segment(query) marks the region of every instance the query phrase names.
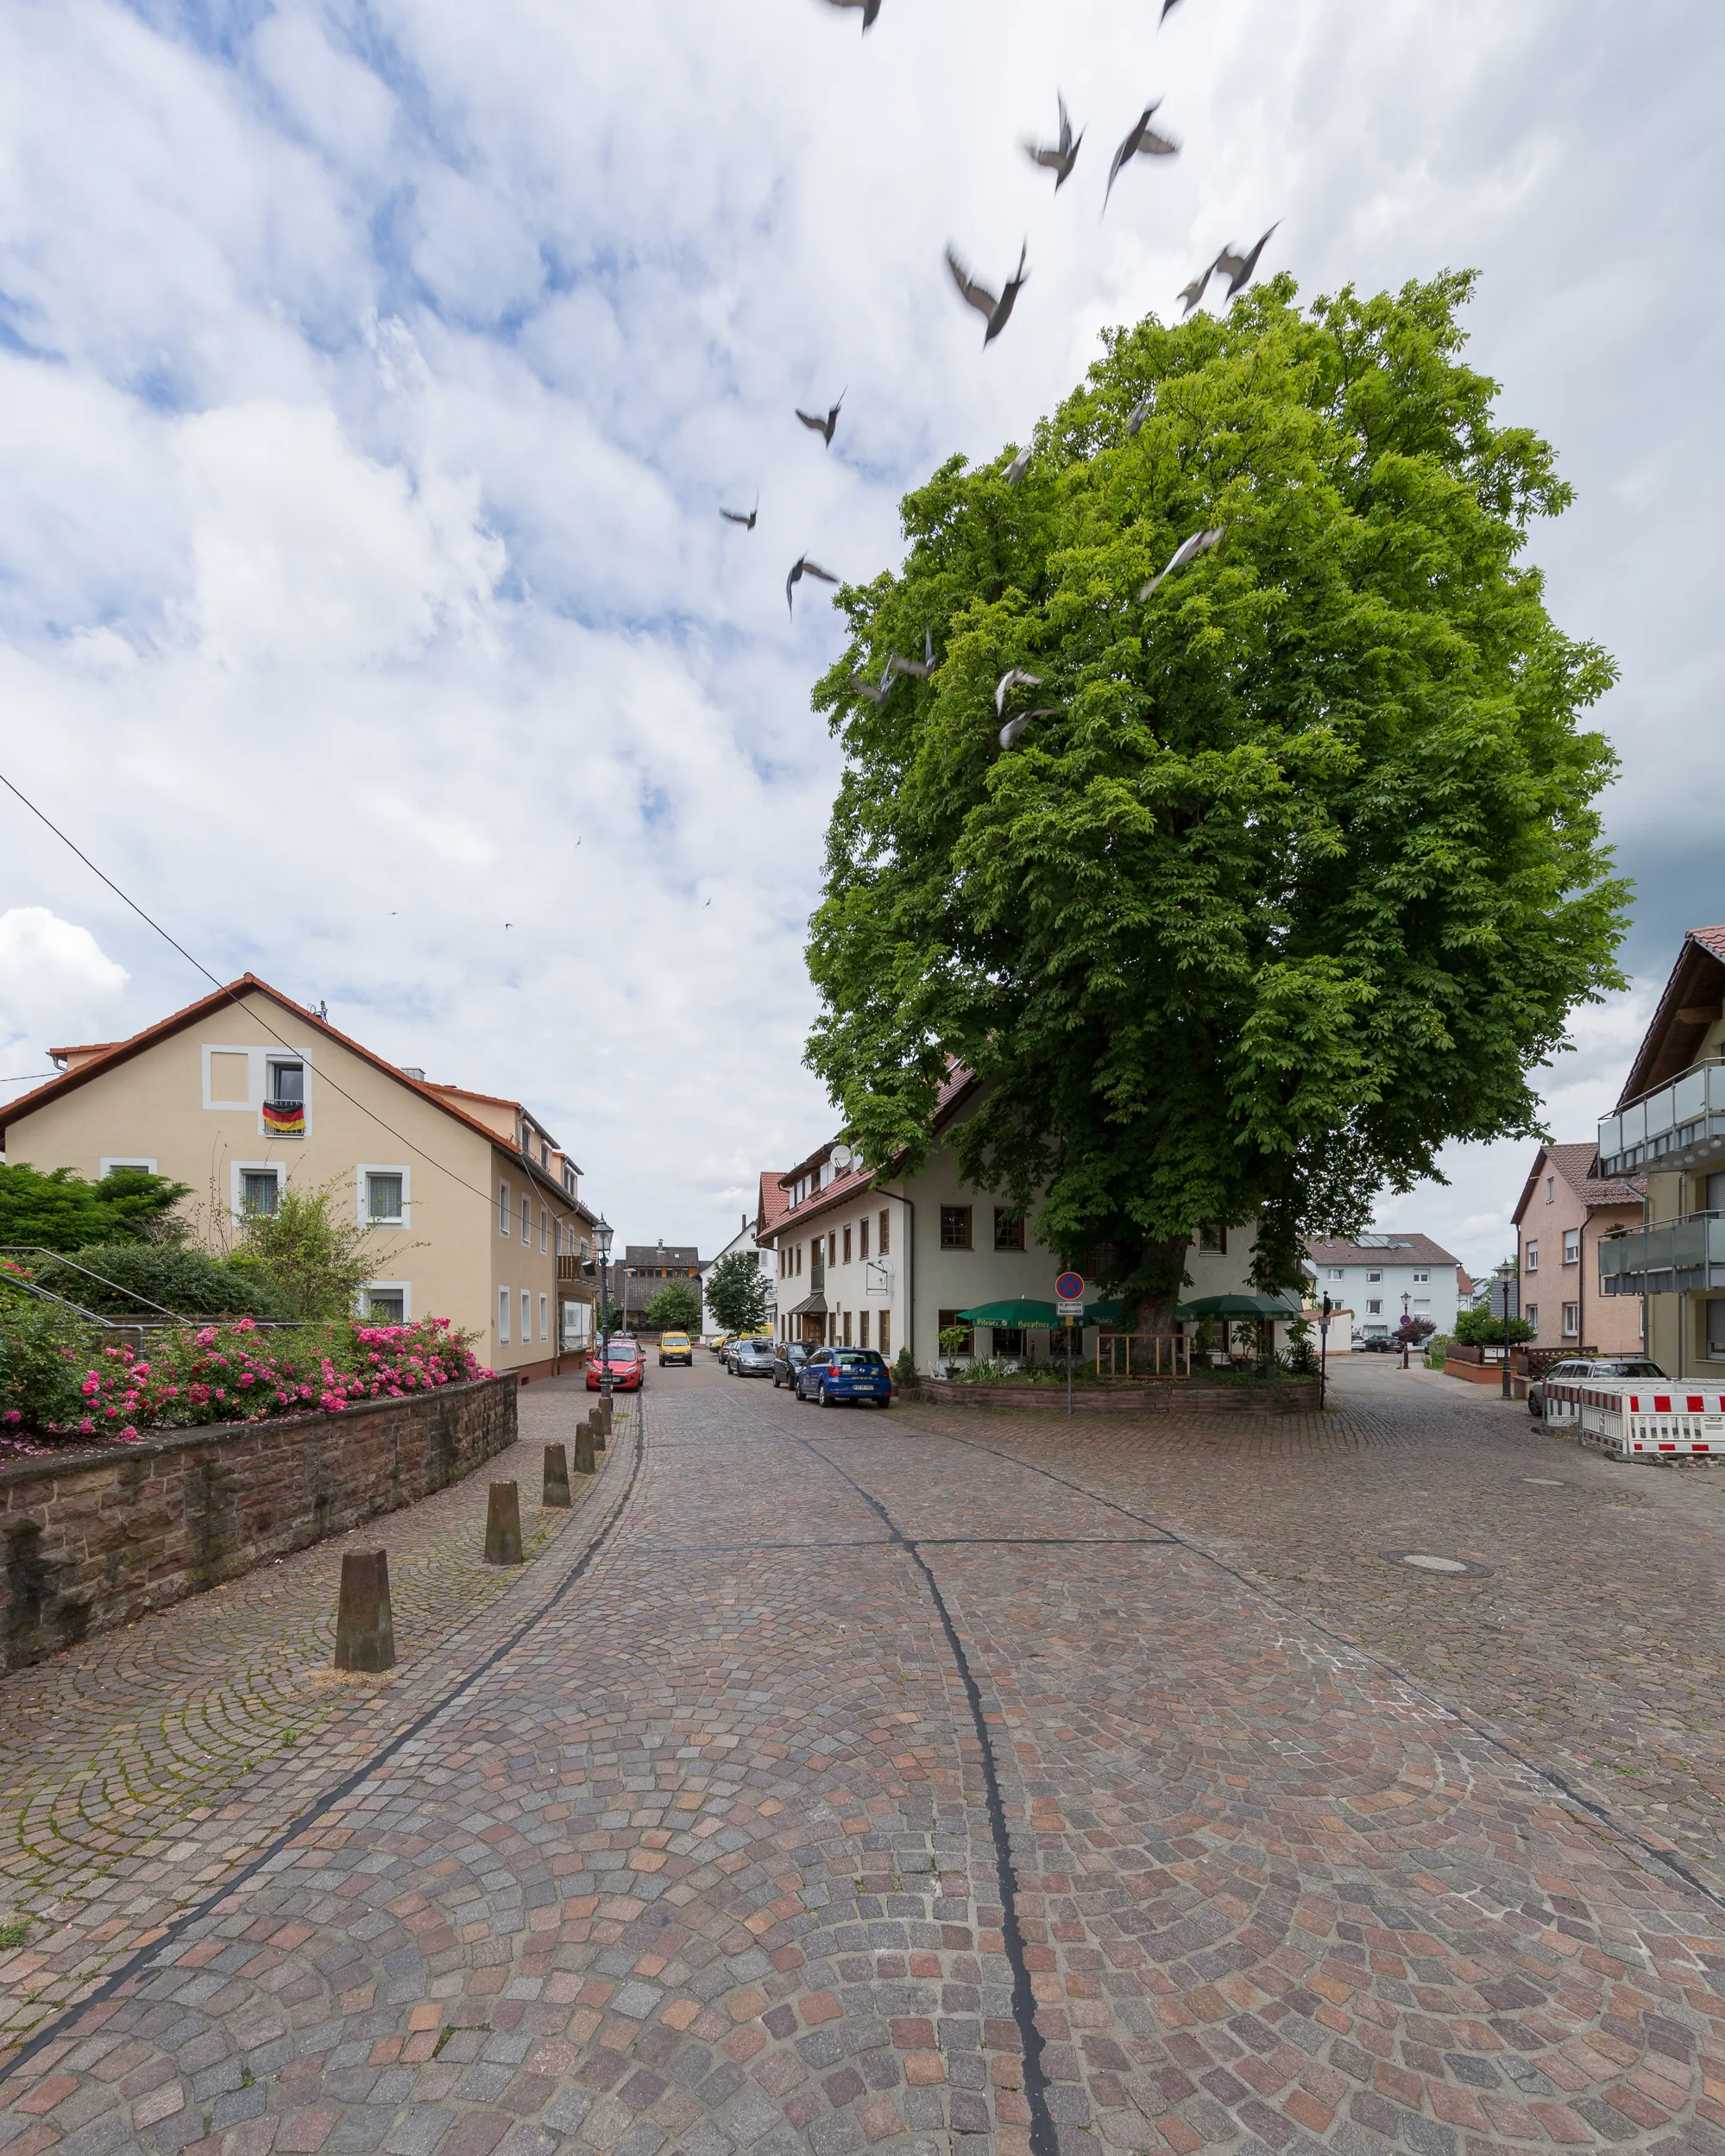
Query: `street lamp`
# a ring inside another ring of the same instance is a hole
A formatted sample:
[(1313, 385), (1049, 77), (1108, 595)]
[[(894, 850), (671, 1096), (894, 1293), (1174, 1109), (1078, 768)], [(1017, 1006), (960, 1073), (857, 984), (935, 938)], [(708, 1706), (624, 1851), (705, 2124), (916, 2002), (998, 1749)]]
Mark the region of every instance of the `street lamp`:
[(594, 1229), (594, 1244), (601, 1262), (601, 1364), (600, 1389), (602, 1399), (608, 1401), (611, 1392), (611, 1377), (608, 1355), (609, 1332), (608, 1264), (614, 1238), (614, 1230), (601, 1214)]
[[(1509, 1334), (1512, 1282), (1519, 1285), (1518, 1268), (1514, 1260), (1504, 1260), (1495, 1269), (1495, 1278), (1500, 1287), (1503, 1329), (1503, 1355), (1502, 1376), (1502, 1396), (1506, 1401), (1512, 1397), (1511, 1371), (1512, 1352)], [(1515, 1299), (1519, 1307), (1519, 1291)]]
[(1410, 1292), (1404, 1292), (1401, 1298), (1404, 1307), (1402, 1324), (1403, 1342), (1403, 1369), (1408, 1369), (1410, 1344), (1408, 1329), (1410, 1319)]

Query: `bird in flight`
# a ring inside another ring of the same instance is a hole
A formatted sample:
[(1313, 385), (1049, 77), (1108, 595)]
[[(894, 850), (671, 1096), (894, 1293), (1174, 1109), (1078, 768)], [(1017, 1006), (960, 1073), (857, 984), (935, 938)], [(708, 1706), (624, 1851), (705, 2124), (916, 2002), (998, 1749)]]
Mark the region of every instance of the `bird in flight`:
[(1145, 108), (1139, 119), (1123, 141), (1113, 159), (1105, 196), (1105, 211), (1115, 179), (1126, 163), (1137, 155), (1171, 156), (1178, 154), (1180, 145), (1175, 140), (1152, 129), (1149, 123), (1162, 102), (1159, 98)]
[(1136, 437), (1146, 418), (1150, 415), (1154, 408), (1155, 393), (1153, 389), (1146, 393), (1129, 416), (1126, 424), (1128, 437)]
[(858, 694), (878, 706), (884, 704), (891, 690), (895, 676), (895, 662), (893, 655), (890, 655), (879, 684), (872, 684), (853, 671), (851, 677), (851, 686)]
[(986, 317), (985, 347), (1001, 333), (1010, 316), (1018, 292), (1027, 278), (1024, 267), (1028, 242), (1022, 248), (1017, 269), (998, 298), (992, 290), (973, 280), (949, 246), (945, 257), (957, 289), (966, 301)]
[(824, 419), (796, 408), (796, 416), (806, 427), (822, 435), (826, 446), (830, 449), (844, 395), (847, 392), (842, 392), (840, 399), (830, 408)]
[(1273, 223), (1246, 254), (1236, 254), (1226, 247), (1219, 252), (1212, 267), (1216, 273), (1228, 277), (1230, 280), (1226, 299), (1231, 301), (1250, 283), (1256, 272), (1261, 255), (1269, 239), (1278, 227)]
[(891, 654), (888, 662), (890, 672), (897, 672), (914, 678), (927, 679), (935, 669), (931, 629), (925, 632), (925, 652), (922, 661), (907, 659), (895, 653)]
[(1027, 449), (1020, 453), (1008, 468), (1005, 475), (1008, 485), (1017, 487), (1026, 475), (1030, 460), (1030, 451)]
[(806, 575), (835, 585), (839, 579), (804, 556), (798, 558), (787, 576), (786, 591), (788, 611), (794, 614), (793, 588)]
[(1159, 28), (1174, 7), (1179, 4), (1179, 0), (1163, 0), (1158, 22)]
[(1180, 544), (1163, 570), (1144, 585), (1137, 594), (1140, 602), (1147, 600), (1167, 577), (1203, 552), (1214, 548), (1224, 536), (1224, 528), (1219, 527), (1200, 531), (1192, 535)]
[(1183, 315), (1187, 316), (1203, 298), (1216, 266), (1213, 261), (1208, 265), (1182, 289), (1178, 296), (1183, 304)]
[(1013, 669), (1003, 675), (996, 688), (997, 716), (1003, 713), (1005, 697), (1010, 689), (1017, 685), (1041, 686), (1042, 678), (1022, 669)]
[(1027, 140), (1023, 146), (1033, 164), (1055, 172), (1055, 192), (1059, 191), (1073, 171), (1083, 137), (1081, 133), (1074, 139), (1062, 95), (1057, 92), (1060, 122), (1058, 143), (1053, 147), (1040, 145)]
[(872, 26), (879, 13), (881, 0), (828, 0), (829, 4), (839, 7), (859, 7), (862, 11), (862, 28), (865, 34)]
[(756, 505), (746, 515), (721, 508), (720, 512), (725, 519), (742, 525), (752, 531), (755, 527), (759, 511), (759, 496)]
[(1008, 749), (1035, 720), (1043, 716), (1055, 715), (1058, 707), (1044, 707), (1033, 709), (1018, 716), (1008, 722), (1000, 729), (999, 740), (1003, 750)]

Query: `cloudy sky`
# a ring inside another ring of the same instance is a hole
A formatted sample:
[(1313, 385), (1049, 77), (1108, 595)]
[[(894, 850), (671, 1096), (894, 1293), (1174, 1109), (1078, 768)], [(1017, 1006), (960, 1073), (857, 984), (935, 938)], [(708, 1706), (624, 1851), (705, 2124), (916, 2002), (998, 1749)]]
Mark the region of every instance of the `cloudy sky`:
[[(838, 642), (819, 592), (787, 621), (783, 578), (800, 551), (858, 577), (897, 557), (897, 498), (952, 449), (990, 456), (1080, 378), (1105, 325), (1162, 310), (1198, 261), (1281, 220), (1266, 261), (1313, 292), (1479, 267), (1473, 358), (1503, 382), (1502, 410), (1554, 440), (1580, 503), (1535, 543), (1559, 621), (1616, 653), (1624, 677), (1602, 716), (1625, 758), (1609, 823), (1640, 895), (1623, 1003), (1583, 1015), (1552, 1086), (1555, 1135), (1590, 1131), (1686, 925), (1725, 918), (1717, 841), (1725, 770), (1712, 673), (1720, 482), (1722, 12), (1690, 0), (1183, 0), (1159, 32), (1156, 0), (885, 0), (874, 29), (826, 0), (644, 1), (11, 0), (0, 23), (0, 767), (214, 973), (259, 972), (396, 1060), (532, 1103), (584, 1165), (588, 1191), (630, 1239), (722, 1241), (768, 1165), (787, 1165), (827, 1131), (827, 1103), (799, 1059), (813, 1002), (800, 959), (836, 761), (807, 689)], [(16, 805), (0, 794), (0, 1080), (21, 1091), (50, 1040), (112, 1037), (194, 998), (201, 979)], [(1483, 1266), (1498, 1255), (1527, 1148), (1457, 1156), (1453, 1184), (1387, 1206)], [(947, 241), (998, 280), (1028, 236), (1032, 274), (1008, 335), (987, 352), (940, 264)], [(1155, 96), (1183, 154), (1130, 169), (1099, 217), (1108, 151)], [(1053, 128), (1057, 86), (1088, 133), (1077, 174), (1058, 198), (1017, 145)], [(830, 453), (791, 416), (847, 393)], [(752, 535), (720, 520), (760, 497)]]

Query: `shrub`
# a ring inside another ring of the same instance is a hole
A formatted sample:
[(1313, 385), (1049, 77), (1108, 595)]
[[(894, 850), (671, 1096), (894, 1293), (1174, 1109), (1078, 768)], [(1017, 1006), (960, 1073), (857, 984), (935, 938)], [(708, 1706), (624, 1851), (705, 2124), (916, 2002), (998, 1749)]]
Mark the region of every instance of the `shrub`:
[(187, 1318), (253, 1316), (282, 1317), (293, 1315), (267, 1276), (257, 1267), (222, 1261), (190, 1248), (128, 1242), (96, 1245), (76, 1252), (76, 1267), (44, 1262), (36, 1274), (41, 1283), (55, 1293), (98, 1312), (117, 1316), (139, 1314), (141, 1304), (154, 1304)]
[(698, 1333), (701, 1326), (702, 1304), (700, 1292), (694, 1284), (687, 1281), (670, 1281), (655, 1293), (643, 1314), (643, 1323), (653, 1330)]
[[(1459, 1312), (1456, 1322), (1453, 1337), (1457, 1342), (1468, 1345), (1502, 1345), (1505, 1339), (1506, 1320), (1483, 1311), (1470, 1310)], [(1520, 1317), (1507, 1320), (1509, 1342), (1513, 1344), (1524, 1342), (1533, 1338), (1533, 1328)]]
[(352, 1313), (360, 1288), (380, 1269), (378, 1240), (337, 1201), (344, 1190), (350, 1206), (352, 1185), (340, 1177), (310, 1191), (299, 1191), (289, 1182), (281, 1187), (275, 1212), (249, 1215), (242, 1224), (239, 1245), (229, 1262), (261, 1277), (268, 1292), (287, 1316), (307, 1319), (340, 1319)]
[(189, 1186), (137, 1169), (117, 1169), (95, 1183), (65, 1168), (42, 1172), (26, 1162), (0, 1164), (0, 1246), (28, 1246), (71, 1254), (84, 1246), (123, 1240), (177, 1241), (185, 1228), (171, 1217), (180, 1199), (189, 1195)]
[(83, 1404), (79, 1387), (79, 1373), (96, 1353), (99, 1337), (97, 1329), (63, 1309), (38, 1300), (15, 1282), (31, 1277), (10, 1260), (0, 1260), (0, 1436), (22, 1427), (45, 1430), (79, 1416)]
[(901, 1387), (915, 1386), (917, 1375), (913, 1358), (909, 1346), (902, 1347), (892, 1367), (892, 1376), (895, 1386)]

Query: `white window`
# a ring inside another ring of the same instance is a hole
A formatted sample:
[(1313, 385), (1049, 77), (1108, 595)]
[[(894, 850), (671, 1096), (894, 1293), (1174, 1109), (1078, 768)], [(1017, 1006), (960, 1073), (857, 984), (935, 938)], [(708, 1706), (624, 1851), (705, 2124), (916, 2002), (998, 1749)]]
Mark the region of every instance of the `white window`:
[(1330, 1281), (1339, 1282), (1344, 1279), (1344, 1268), (1338, 1267), (1327, 1267), (1326, 1277)]
[(538, 1298), (538, 1338), (541, 1342), (549, 1342), (549, 1296), (542, 1292)]
[(236, 1221), (260, 1215), (273, 1215), (278, 1210), (284, 1172), (278, 1164), (267, 1162), (234, 1162), (230, 1164), (230, 1211)]
[(1431, 1298), (1413, 1298), (1412, 1308), (1415, 1311), (1426, 1311), (1431, 1308)]
[(1382, 1270), (1369, 1270), (1367, 1276), (1368, 1281), (1371, 1283), (1380, 1283), (1382, 1279)]
[(411, 1320), (411, 1287), (407, 1282), (376, 1280), (367, 1284), (362, 1292), (366, 1313), (375, 1323), (404, 1324)]
[[(550, 1218), (548, 1209), (543, 1206), (540, 1210), (540, 1248), (542, 1254), (548, 1252), (550, 1245)], [(542, 1329), (540, 1336), (544, 1339), (546, 1336)]]
[(1367, 1310), (1369, 1315), (1381, 1315), (1382, 1309), (1382, 1303), (1381, 1298), (1369, 1298), (1367, 1304)]
[(1428, 1270), (1415, 1270), (1412, 1276), (1414, 1284), (1426, 1284), (1430, 1282), (1430, 1273)]
[(521, 1324), (520, 1336), (523, 1345), (532, 1341), (532, 1296), (530, 1291), (520, 1291), (520, 1317)]
[[(506, 1239), (510, 1236), (513, 1213), (510, 1186), (507, 1181), (501, 1181), (499, 1186), (499, 1228), (501, 1235)], [(501, 1336), (507, 1339), (507, 1329)]]
[(1579, 1312), (1580, 1307), (1578, 1303), (1565, 1303), (1563, 1306), (1563, 1335), (1565, 1339), (1579, 1339)]
[(104, 1178), (111, 1172), (123, 1170), (134, 1170), (154, 1174), (159, 1172), (157, 1159), (135, 1156), (103, 1156), (99, 1161), (99, 1176)]
[(1526, 1305), (1522, 1313), (1526, 1322), (1536, 1336), (1539, 1327), (1539, 1304), (1530, 1303)]
[(1530, 1241), (1527, 1247), (1525, 1265), (1527, 1271), (1531, 1273), (1539, 1270), (1539, 1245), (1537, 1241)]
[(1581, 1232), (1578, 1229), (1564, 1230), (1563, 1248), (1563, 1261), (1565, 1265), (1579, 1263), (1581, 1253), (1580, 1249)]
[(510, 1342), (511, 1292), (507, 1286), (498, 1290), (498, 1330), (500, 1342), (505, 1345)]
[(411, 1223), (411, 1172), (405, 1166), (361, 1163), (356, 1169), (359, 1223), (367, 1228), (407, 1228)]

